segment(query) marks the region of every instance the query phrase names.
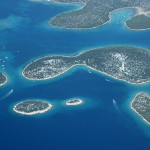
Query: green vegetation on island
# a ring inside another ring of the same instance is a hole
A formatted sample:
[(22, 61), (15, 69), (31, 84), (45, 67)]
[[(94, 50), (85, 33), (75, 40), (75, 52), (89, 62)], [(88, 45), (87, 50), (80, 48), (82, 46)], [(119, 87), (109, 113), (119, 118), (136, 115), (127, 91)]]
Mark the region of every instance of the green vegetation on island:
[(75, 61), (73, 57), (56, 56), (49, 56), (51, 57), (46, 57), (39, 59), (36, 60), (32, 62), (28, 65), (27, 65), (23, 71), (23, 75), (27, 78), (33, 80), (41, 80), (46, 79), (53, 78), (65, 72), (70, 69), (73, 65), (77, 64), (78, 62)]
[(83, 65), (101, 73), (106, 75), (111, 76), (116, 79), (123, 80), (130, 83), (135, 84), (139, 84), (143, 83), (148, 82), (150, 81), (150, 53), (148, 50), (140, 48), (125, 46), (117, 46), (115, 47), (107, 47), (90, 50), (80, 54), (81, 55), (67, 57), (63, 56), (49, 56), (33, 61), (25, 67), (22, 73), (24, 77), (30, 80), (43, 80), (56, 77), (64, 73), (70, 69), (74, 66), (81, 65)]
[(68, 100), (66, 103), (67, 106), (73, 106), (82, 104), (84, 102), (80, 99), (70, 99), (72, 100)]
[(13, 107), (13, 110), (17, 113), (23, 114), (26, 115), (33, 115), (43, 113), (49, 110), (50, 108), (51, 110), (52, 105), (46, 102), (39, 100), (28, 100), (21, 102), (17, 104)]
[(150, 96), (145, 93), (138, 93), (134, 99), (131, 104), (131, 108), (137, 113), (148, 123), (150, 123)]
[[(78, 29), (78, 28), (82, 29), (87, 28), (91, 28), (103, 25), (109, 21), (110, 21), (110, 16), (109, 16), (111, 12), (117, 9), (125, 8), (126, 7), (130, 7), (139, 8), (145, 11), (145, 12), (150, 10), (150, 5), (149, 0), (106, 0), (52, 0), (52, 1), (68, 3), (77, 2), (81, 2), (85, 4), (84, 7), (78, 10), (61, 14), (53, 18), (49, 22), (49, 24), (57, 27), (66, 28)], [(133, 19), (131, 24), (135, 24), (137, 20)], [(149, 20), (149, 18), (148, 18), (144, 18), (145, 22), (147, 22), (147, 19)], [(143, 22), (141, 22), (140, 23), (142, 27), (144, 27)]]
[(0, 86), (4, 85), (7, 81), (7, 78), (4, 74), (0, 72)]
[(149, 17), (145, 15), (138, 15), (134, 17), (126, 22), (126, 26), (130, 29), (137, 30), (141, 30), (150, 29), (150, 17)]

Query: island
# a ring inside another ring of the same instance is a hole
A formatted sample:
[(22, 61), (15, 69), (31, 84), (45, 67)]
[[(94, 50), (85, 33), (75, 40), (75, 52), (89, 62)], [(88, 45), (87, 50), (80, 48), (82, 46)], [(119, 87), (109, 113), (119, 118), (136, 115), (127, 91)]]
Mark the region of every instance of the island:
[(13, 110), (17, 113), (25, 115), (32, 115), (44, 113), (52, 108), (52, 105), (49, 103), (44, 101), (38, 100), (26, 100), (24, 101), (23, 101), (19, 103), (16, 104), (13, 108)]
[(72, 99), (67, 101), (66, 102), (67, 107), (68, 106), (72, 106), (79, 105), (83, 104), (83, 101), (80, 99)]
[(7, 78), (4, 74), (0, 72), (0, 86), (1, 86), (7, 83)]
[(143, 120), (150, 124), (150, 96), (148, 94), (144, 93), (138, 93), (135, 97), (133, 101), (131, 103), (131, 108), (140, 116), (141, 116)]
[(142, 15), (138, 15), (134, 17), (126, 22), (126, 26), (130, 29), (135, 30), (145, 30), (150, 29), (150, 17), (143, 14)]
[(43, 80), (53, 78), (59, 76), (69, 70), (73, 67), (76, 66), (85, 66), (93, 70), (112, 77), (118, 80), (126, 81), (127, 82), (133, 84), (140, 84), (145, 83), (150, 81), (150, 52), (149, 50), (137, 47), (125, 46), (109, 46), (111, 47), (106, 47), (89, 50), (86, 51), (75, 56), (48, 56), (35, 60), (30, 63), (23, 69), (22, 74), (26, 79), (31, 80)]
[[(81, 8), (75, 11), (70, 12), (66, 12), (58, 15), (54, 17), (49, 21), (49, 25), (55, 26), (56, 27), (72, 29), (87, 29), (96, 27), (101, 26), (109, 22), (110, 20), (110, 13), (115, 10), (117, 9), (128, 8), (126, 7), (141, 9), (139, 10), (143, 10), (143, 12), (149, 12), (150, 10), (150, 4), (148, 0), (103, 0), (52, 0), (50, 1), (56, 2), (67, 3), (71, 3), (75, 2), (84, 3), (84, 6)], [(145, 27), (144, 24), (144, 22), (148, 22), (149, 18), (147, 17), (141, 18), (140, 16), (140, 23), (142, 28)], [(132, 23), (132, 24), (136, 24), (137, 20), (137, 18), (133, 18)], [(146, 21), (142, 22), (143, 18)], [(147, 28), (148, 27), (144, 28), (147, 29)]]

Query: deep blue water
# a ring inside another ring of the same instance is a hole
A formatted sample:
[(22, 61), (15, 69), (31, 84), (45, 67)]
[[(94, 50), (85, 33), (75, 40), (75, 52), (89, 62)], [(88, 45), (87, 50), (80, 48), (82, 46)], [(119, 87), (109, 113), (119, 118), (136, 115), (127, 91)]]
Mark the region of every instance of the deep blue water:
[[(47, 21), (52, 17), (62, 12), (73, 10), (79, 7), (79, 4), (73, 5), (63, 5), (51, 3), (35, 3), (24, 0), (1, 0), (0, 9), (0, 70), (2, 70), (9, 76), (9, 83), (0, 89), (0, 98), (13, 88), (14, 92), (8, 97), (0, 102), (0, 150), (11, 150), (9, 149), (22, 150), (49, 150), (101, 150), (124, 150), (129, 149), (144, 150), (150, 147), (150, 127), (146, 124), (130, 109), (129, 105), (133, 97), (140, 91), (149, 92), (150, 84), (135, 86), (122, 82), (100, 74), (83, 67), (73, 69), (67, 73), (55, 79), (38, 82), (26, 81), (21, 75), (21, 71), (25, 65), (33, 59), (48, 55), (74, 55), (86, 50), (98, 47), (113, 45), (130, 45), (142, 47), (150, 49), (150, 31), (141, 31), (137, 32), (128, 30), (124, 27), (123, 22), (134, 14), (134, 10), (127, 9), (113, 12), (111, 22), (101, 28), (97, 28), (90, 30), (68, 30), (55, 28), (48, 26)], [(36, 99), (45, 99), (53, 104), (54, 108), (46, 114), (33, 117), (22, 116), (14, 113), (11, 109), (15, 103), (29, 98)], [(75, 97), (81, 98), (85, 101), (84, 105), (72, 108), (65, 107), (63, 104), (66, 99), (74, 98)], [(114, 98), (116, 100), (119, 110), (116, 110), (112, 102)], [(106, 81), (107, 78), (110, 82)]]

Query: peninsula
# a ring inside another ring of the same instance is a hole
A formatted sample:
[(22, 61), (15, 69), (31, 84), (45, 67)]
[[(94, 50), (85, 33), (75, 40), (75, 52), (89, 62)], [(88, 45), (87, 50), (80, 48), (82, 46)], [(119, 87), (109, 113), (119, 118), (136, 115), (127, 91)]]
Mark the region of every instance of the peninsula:
[(0, 86), (1, 86), (7, 83), (7, 78), (4, 74), (0, 72)]
[(52, 105), (46, 102), (39, 100), (27, 100), (22, 102), (21, 102), (17, 104), (13, 107), (13, 110), (17, 113), (25, 115), (31, 115), (40, 114), (45, 112), (51, 109), (52, 107)]
[(121, 80), (128, 82), (132, 84), (141, 84), (146, 82), (150, 82), (150, 51), (147, 50), (142, 48), (125, 46), (111, 46), (113, 47), (109, 47), (99, 48), (95, 49), (86, 51), (76, 56), (49, 56), (38, 59), (28, 64), (24, 69), (22, 73), (22, 75), (26, 78), (30, 80), (43, 80), (53, 78), (58, 76), (64, 73), (70, 69), (75, 66), (79, 66), (80, 65), (85, 66), (91, 69), (101, 73), (112, 77), (116, 79)]
[(131, 104), (131, 108), (139, 115), (141, 116), (143, 120), (150, 124), (150, 96), (145, 93), (138, 93), (135, 97)]
[[(69, 12), (64, 13), (56, 16), (49, 21), (49, 24), (53, 26), (64, 28), (76, 29), (80, 29), (91, 28), (101, 26), (105, 24), (110, 21), (110, 13), (115, 10), (117, 9), (126, 8), (128, 7), (135, 8), (143, 10), (144, 13), (150, 11), (150, 5), (149, 0), (103, 0), (50, 0), (54, 2), (69, 3), (77, 2), (84, 3), (84, 6), (80, 9), (75, 11)], [(136, 28), (134, 29), (138, 29), (137, 28), (137, 19), (139, 23), (140, 21), (140, 25), (142, 29), (147, 29), (148, 23), (145, 27), (144, 23), (146, 22), (147, 23), (149, 22), (149, 17), (144, 17), (140, 16), (132, 18), (128, 23), (127, 21), (127, 26), (129, 23), (129, 27), (130, 29), (130, 25), (133, 29), (136, 23)]]
[(70, 69), (76, 64), (78, 63), (73, 57), (57, 56), (49, 56), (51, 57), (46, 57), (38, 59), (34, 61), (27, 65), (23, 71), (23, 77), (24, 75), (27, 79), (34, 80), (41, 80), (46, 79), (53, 78), (60, 75)]
[(143, 30), (150, 29), (150, 17), (147, 16), (143, 14), (142, 15), (138, 15), (134, 17), (126, 22), (126, 26), (130, 29), (135, 30)]

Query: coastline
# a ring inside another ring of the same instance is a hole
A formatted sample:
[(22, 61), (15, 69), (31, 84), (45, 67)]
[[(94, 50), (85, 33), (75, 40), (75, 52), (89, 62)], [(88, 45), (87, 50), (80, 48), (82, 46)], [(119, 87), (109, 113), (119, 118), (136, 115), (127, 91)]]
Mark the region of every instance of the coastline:
[(36, 115), (44, 113), (50, 110), (50, 108), (51, 110), (53, 106), (51, 105), (53, 104), (48, 103), (47, 102), (48, 106), (46, 109), (42, 110), (34, 111), (29, 113), (23, 112), (16, 110), (16, 105), (23, 103), (23, 101), (18, 103), (13, 107), (13, 111), (19, 114), (31, 116), (32, 115)]
[(143, 9), (139, 8), (138, 9), (138, 15), (142, 15), (142, 14), (147, 16), (149, 13), (150, 15), (150, 11), (143, 11)]
[[(65, 102), (66, 106), (75, 106), (80, 105), (84, 103), (83, 100), (79, 99), (75, 99), (76, 98), (68, 100)], [(76, 100), (77, 102), (70, 103), (71, 101), (75, 101)]]
[(2, 73), (3, 77), (4, 75), (6, 79), (4, 83), (0, 84), (0, 87), (4, 85), (8, 82), (8, 77)]
[[(144, 10), (138, 7), (136, 8), (137, 10), (137, 15), (134, 16), (142, 15), (142, 14), (146, 16), (148, 15), (146, 14), (150, 14), (150, 11), (146, 12), (148, 11), (145, 12), (143, 11)], [(131, 28), (127, 26), (126, 22), (124, 22), (125, 27), (129, 30), (134, 31), (141, 31), (150, 30), (150, 26), (149, 28), (141, 29), (131, 29)]]
[[(148, 83), (150, 82), (150, 80), (141, 82), (142, 83), (133, 83), (129, 81), (123, 79), (119, 79), (113, 76), (101, 71), (95, 69), (89, 66), (84, 63), (79, 64), (75, 64), (63, 72), (58, 75), (57, 75), (53, 77), (49, 77), (42, 79), (30, 79), (25, 76), (24, 73), (23, 73), (26, 68), (27, 67), (34, 62), (43, 58), (52, 57), (54, 56), (44, 56), (46, 57), (39, 58), (35, 60), (32, 62), (31, 62), (27, 65), (25, 67), (22, 72), (22, 76), (28, 80), (35, 81), (39, 80), (37, 81), (39, 81), (51, 79), (55, 78), (62, 75), (63, 74), (70, 70), (74, 67), (80, 66), (84, 66), (91, 69), (92, 70), (97, 72), (103, 75), (105, 75), (114, 79), (125, 82), (129, 84), (136, 85), (136, 86)], [(62, 56), (68, 58), (74, 57), (74, 58), (76, 57), (77, 58), (81, 55), (89, 51), (95, 50), (95, 47), (94, 49), (88, 50), (85, 51), (80, 53), (80, 54), (73, 56)], [(110, 46), (113, 47), (120, 47), (118, 46)], [(137, 47), (142, 49), (144, 48), (141, 47)], [(145, 50), (148, 51), (148, 49)], [(106, 47), (101, 47), (104, 48)]]
[(150, 81), (150, 80), (148, 81), (147, 81), (140, 83), (134, 83), (127, 81), (123, 79), (119, 79), (115, 77), (114, 77), (111, 75), (109, 75), (101, 71), (99, 71), (93, 68), (86, 65), (85, 66), (89, 68), (90, 68), (90, 69), (105, 75), (117, 80), (125, 82), (129, 84), (136, 85), (137, 86), (142, 84), (149, 83)]
[[(75, 64), (73, 65), (69, 68), (67, 69), (63, 72), (58, 75), (57, 75), (53, 77), (48, 77), (44, 79), (36, 79), (36, 80), (40, 81), (45, 80), (52, 79), (62, 75), (63, 74), (75, 67), (79, 65), (80, 66), (82, 66), (82, 64)], [(39, 60), (43, 58), (45, 58), (57, 56), (59, 55), (54, 55), (55, 56), (46, 56), (41, 58), (36, 59), (31, 62), (25, 66), (21, 73), (23, 77), (27, 79), (28, 80), (34, 81), (35, 79), (30, 79), (25, 76), (24, 73), (23, 73), (26, 68), (34, 62)], [(75, 57), (73, 58), (78, 57), (78, 55), (76, 56), (66, 56), (60, 55), (58, 56), (61, 56), (67, 58), (72, 58)]]
[[(63, 111), (66, 110), (68, 111), (66, 112), (70, 111), (79, 110), (85, 110), (93, 108), (97, 108), (99, 104), (100, 103), (96, 100), (100, 100), (98, 99), (92, 99), (86, 96), (80, 96), (77, 94), (74, 95), (70, 97), (63, 98), (62, 101), (59, 102), (59, 104), (61, 108)], [(66, 102), (71, 100), (82, 100), (82, 103), (78, 105), (66, 105)]]
[(28, 80), (34, 81), (38, 80), (39, 81), (51, 79), (56, 78), (59, 76), (61, 76), (61, 75), (66, 73), (68, 71), (74, 67), (79, 66), (84, 66), (94, 71), (99, 73), (110, 77), (116, 80), (122, 81), (128, 83), (128, 84), (137, 85), (137, 86), (140, 85), (145, 84), (150, 82), (150, 80), (148, 81), (147, 81), (140, 83), (134, 83), (121, 79), (117, 79), (119, 78), (114, 77), (111, 75), (109, 75), (101, 71), (99, 71), (95, 69), (84, 64), (77, 64), (79, 65), (74, 65), (70, 68), (68, 69), (64, 72), (54, 77), (50, 77), (43, 79), (35, 79), (37, 80), (33, 79), (31, 79), (27, 78), (22, 72), (23, 77), (27, 79)]
[[(137, 9), (136, 15), (134, 16), (143, 14), (145, 15), (150, 14), (150, 11), (143, 11), (143, 9), (139, 7), (126, 7), (114, 9), (113, 11), (109, 12), (109, 20), (104, 23), (100, 25), (92, 26), (94, 27), (84, 28), (72, 28), (62, 27), (56, 26), (51, 24), (52, 20), (56, 18), (58, 16), (63, 14), (70, 13), (76, 11), (78, 11), (82, 9), (86, 6), (86, 2), (70, 2), (71, 3), (67, 2), (61, 2), (48, 0), (44, 1), (35, 1), (29, 0), (32, 2), (47, 2), (61, 4), (69, 5), (79, 3), (79, 4), (81, 3), (82, 6), (78, 9), (71, 11), (66, 12), (58, 14), (50, 19), (48, 19), (49, 21), (48, 20), (48, 25), (54, 28), (66, 29), (71, 30), (88, 30), (93, 29), (104, 26), (106, 24), (110, 22), (111, 20), (111, 14), (115, 11), (123, 9), (131, 8), (132, 9)], [(137, 31), (141, 31), (150, 30), (150, 28), (142, 29), (133, 29), (129, 28), (126, 24), (126, 22), (124, 22), (125, 26), (128, 30)]]
[(61, 2), (53, 0), (47, 0), (47, 2), (49, 2), (59, 4), (71, 5), (72, 4), (79, 4), (77, 3), (82, 4), (84, 5), (80, 8), (78, 9), (77, 10), (83, 9), (82, 8), (86, 5), (86, 1), (85, 3), (83, 2), (69, 2), (71, 3), (67, 2)]
[[(50, 20), (49, 22), (48, 20), (48, 25), (55, 28), (65, 29), (72, 30), (89, 30), (98, 28), (104, 26), (104, 25), (109, 23), (110, 21), (111, 23), (112, 18), (111, 20), (112, 16), (112, 13), (115, 11), (126, 9), (136, 9), (137, 10), (136, 14), (140, 13), (139, 12), (139, 8), (141, 11), (141, 8), (139, 7), (122, 7), (124, 8), (119, 8), (112, 10), (114, 11), (109, 12), (109, 16), (108, 14), (109, 20), (104, 23), (100, 25), (95, 26), (88, 28), (69, 28), (56, 26), (51, 24), (52, 20), (56, 18), (58, 16), (63, 14), (70, 13), (74, 12), (75, 11), (64, 12), (66, 13), (61, 13), (55, 16), (51, 19)], [(79, 8), (77, 11), (80, 10)], [(135, 14), (133, 17), (136, 16)], [(123, 23), (126, 24), (126, 22)], [(147, 30), (146, 28), (145, 30)], [(130, 28), (129, 29), (130, 31)]]
[(132, 103), (134, 102), (136, 97), (139, 93), (137, 94), (136, 95), (133, 99), (130, 104), (130, 108), (137, 114), (138, 114), (143, 121), (149, 125), (150, 125), (150, 122), (149, 122), (140, 114), (132, 107)]
[(143, 31), (150, 30), (150, 28), (142, 29), (132, 29), (127, 26), (126, 22), (124, 22), (126, 28), (129, 30), (134, 31), (138, 31), (136, 32), (141, 31)]

